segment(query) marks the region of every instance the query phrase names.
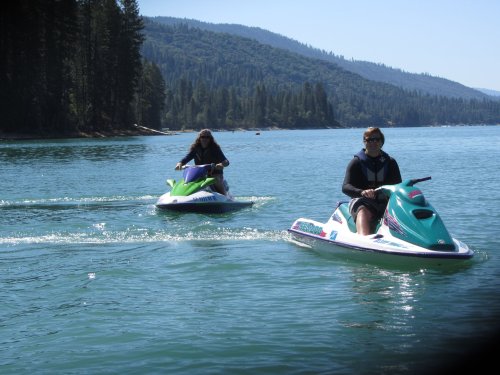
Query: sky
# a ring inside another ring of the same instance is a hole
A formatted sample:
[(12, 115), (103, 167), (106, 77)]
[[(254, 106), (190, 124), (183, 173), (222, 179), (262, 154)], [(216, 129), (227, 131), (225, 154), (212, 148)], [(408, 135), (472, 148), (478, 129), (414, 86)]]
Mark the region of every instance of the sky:
[(413, 73), (424, 73), (458, 82), (469, 87), (500, 91), (500, 0), (283, 0), (138, 0), (140, 14), (144, 16), (166, 16), (191, 19), (205, 22), (237, 24), (264, 29), (345, 58), (379, 63)]

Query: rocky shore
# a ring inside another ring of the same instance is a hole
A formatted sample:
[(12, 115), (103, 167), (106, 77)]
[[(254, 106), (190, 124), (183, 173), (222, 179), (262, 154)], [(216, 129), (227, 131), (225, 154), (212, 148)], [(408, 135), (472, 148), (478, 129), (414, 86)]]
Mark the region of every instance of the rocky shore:
[(58, 139), (81, 138), (105, 138), (109, 137), (132, 136), (159, 135), (173, 135), (176, 133), (168, 131), (169, 132), (160, 131), (142, 126), (136, 125), (133, 129), (104, 131), (99, 131), (88, 133), (84, 132), (80, 132), (72, 134), (65, 134), (60, 136), (50, 135), (31, 134), (13, 133), (6, 133), (0, 130), (0, 141), (13, 140), (26, 140), (49, 139)]

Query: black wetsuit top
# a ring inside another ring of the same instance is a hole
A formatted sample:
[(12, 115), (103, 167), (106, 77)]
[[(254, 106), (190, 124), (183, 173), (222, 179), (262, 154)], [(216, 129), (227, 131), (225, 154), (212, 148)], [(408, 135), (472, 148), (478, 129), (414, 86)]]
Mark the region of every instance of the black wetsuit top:
[(396, 184), (402, 181), (399, 167), (396, 161), (382, 150), (380, 155), (374, 158), (366, 155), (363, 150), (353, 157), (346, 169), (346, 172), (342, 188), (343, 193), (352, 198), (361, 197), (361, 191), (368, 189), (374, 189), (380, 186)]
[[(212, 145), (204, 149), (200, 146), (196, 146), (193, 150), (189, 151), (185, 157), (180, 161), (183, 165), (194, 159), (196, 165), (199, 165), (215, 163), (215, 164), (220, 163), (227, 159), (220, 148)], [(210, 174), (215, 175), (222, 175), (224, 171), (220, 170), (215, 170)]]

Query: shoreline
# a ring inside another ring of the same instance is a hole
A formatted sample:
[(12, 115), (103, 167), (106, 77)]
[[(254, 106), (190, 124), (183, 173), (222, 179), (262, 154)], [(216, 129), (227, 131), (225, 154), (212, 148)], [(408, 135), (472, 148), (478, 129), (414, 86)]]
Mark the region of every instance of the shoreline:
[[(164, 130), (158, 130), (134, 124), (135, 129), (128, 129), (105, 131), (97, 131), (89, 133), (81, 132), (73, 134), (67, 134), (59, 136), (51, 135), (43, 136), (35, 134), (5, 133), (0, 129), (0, 142), (5, 141), (40, 140), (48, 140), (52, 139), (56, 140), (67, 139), (83, 139), (102, 138), (121, 137), (144, 136), (163, 136), (161, 135), (171, 136), (184, 133), (198, 133), (201, 129)], [(336, 129), (349, 129), (344, 127), (325, 127), (309, 128), (305, 129), (297, 128), (292, 129), (288, 128), (282, 128), (274, 127), (250, 128), (224, 129), (213, 128), (209, 130), (213, 132), (254, 132), (258, 134), (263, 131), (301, 130)], [(417, 126), (420, 127), (450, 127), (473, 126), (500, 126), (500, 124), (456, 124), (452, 125), (437, 125)], [(390, 127), (393, 128), (400, 128), (398, 127)]]
[[(89, 133), (84, 132), (80, 132), (73, 134), (69, 134), (58, 136), (50, 135), (44, 136), (33, 134), (9, 133), (0, 132), (0, 141), (47, 140), (53, 139), (55, 140), (66, 139), (81, 139), (104, 138), (119, 137), (142, 136), (171, 136), (183, 133), (195, 133), (201, 130), (194, 129), (172, 130), (162, 131), (134, 124), (135, 129), (104, 131), (97, 131)], [(225, 129), (210, 129), (214, 132), (248, 132), (256, 132), (278, 130), (285, 130), (285, 129), (274, 127), (268, 128), (257, 128), (247, 129), (241, 128), (229, 130)]]
[(146, 136), (153, 135), (151, 136), (166, 135), (174, 135), (178, 132), (171, 131), (165, 132), (137, 125), (135, 125), (136, 129), (128, 129), (105, 131), (97, 131), (89, 133), (85, 132), (80, 132), (72, 134), (67, 134), (59, 136), (52, 135), (46, 135), (46, 136), (35, 134), (7, 133), (0, 131), (0, 141), (32, 140), (66, 139), (83, 139), (119, 137), (136, 136)]

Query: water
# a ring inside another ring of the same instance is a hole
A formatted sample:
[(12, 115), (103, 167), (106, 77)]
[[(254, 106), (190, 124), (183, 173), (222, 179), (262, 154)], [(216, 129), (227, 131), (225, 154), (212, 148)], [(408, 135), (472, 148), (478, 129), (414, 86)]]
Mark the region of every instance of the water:
[(172, 214), (156, 211), (155, 200), (167, 190), (166, 178), (180, 178), (174, 167), (194, 139), (194, 134), (85, 140), (0, 142), (0, 302), (0, 374), (160, 373), (185, 374), (361, 374), (366, 373), (407, 374), (437, 371), (470, 359), (475, 350), (483, 353), (499, 328), (500, 306), (499, 213), (500, 127), (494, 126), (386, 129), (386, 151), (397, 158), (404, 178), (432, 176), (432, 180), (419, 186), (441, 215), (451, 233), (477, 251), (469, 266), (452, 270), (406, 270), (322, 256), (292, 244), (286, 231), (298, 216), (326, 222), (337, 200), (345, 199), (340, 190), (346, 164), (361, 145), (362, 129), (336, 130), (215, 133), (232, 165), (225, 172), (234, 196), (256, 201), (253, 208), (225, 215)]

